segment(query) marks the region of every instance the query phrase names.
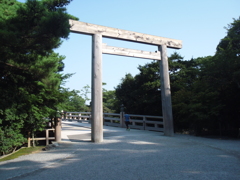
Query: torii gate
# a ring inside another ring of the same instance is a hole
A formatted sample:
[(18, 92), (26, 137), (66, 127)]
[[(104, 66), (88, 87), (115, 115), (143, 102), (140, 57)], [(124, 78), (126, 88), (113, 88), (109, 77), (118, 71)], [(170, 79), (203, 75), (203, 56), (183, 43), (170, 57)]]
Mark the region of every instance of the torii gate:
[[(169, 48), (180, 49), (182, 46), (182, 41), (173, 39), (150, 35), (129, 31), (113, 28), (93, 24), (72, 20), (68, 20), (71, 26), (70, 31), (74, 33), (86, 34), (92, 36), (92, 90), (91, 97), (92, 101), (91, 124), (91, 138), (92, 142), (103, 142), (103, 117), (102, 94), (102, 54), (111, 54), (123, 56), (127, 56), (147, 59), (160, 60), (161, 91), (162, 103), (163, 118), (164, 126), (164, 135), (169, 136), (174, 136), (171, 98), (168, 61), (167, 52), (167, 47)], [(158, 51), (152, 52), (137, 50), (115, 47), (107, 46), (106, 44), (102, 44), (102, 37), (106, 37), (109, 38), (135, 42), (153, 45), (158, 45)]]

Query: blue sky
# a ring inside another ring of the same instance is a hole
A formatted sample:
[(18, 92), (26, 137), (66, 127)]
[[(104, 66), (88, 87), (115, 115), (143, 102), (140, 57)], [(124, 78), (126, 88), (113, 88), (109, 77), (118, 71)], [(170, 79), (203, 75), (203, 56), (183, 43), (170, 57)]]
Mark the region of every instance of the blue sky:
[[(179, 50), (168, 49), (168, 55), (176, 51), (187, 60), (194, 58), (214, 55), (216, 47), (221, 39), (226, 35), (225, 27), (234, 20), (231, 19), (240, 17), (239, 9), (240, 5), (240, 0), (73, 0), (67, 8), (68, 13), (78, 17), (80, 21), (116, 28), (154, 35), (170, 38), (182, 40), (183, 44), (183, 48)], [(71, 33), (68, 40), (65, 40), (60, 48), (55, 51), (61, 55), (66, 56), (64, 73), (75, 73), (68, 81), (65, 86), (71, 89), (81, 90), (86, 84), (91, 85), (91, 36)], [(103, 55), (103, 82), (108, 83), (104, 88), (108, 90), (113, 90), (120, 83), (122, 78), (128, 73), (135, 75), (139, 72), (137, 66), (151, 62), (151, 60), (124, 57), (109, 55)], [(113, 46), (129, 48), (150, 51), (158, 50), (156, 46), (152, 46), (107, 39), (103, 39), (103, 42)], [(18, 1), (25, 2), (24, 0)]]

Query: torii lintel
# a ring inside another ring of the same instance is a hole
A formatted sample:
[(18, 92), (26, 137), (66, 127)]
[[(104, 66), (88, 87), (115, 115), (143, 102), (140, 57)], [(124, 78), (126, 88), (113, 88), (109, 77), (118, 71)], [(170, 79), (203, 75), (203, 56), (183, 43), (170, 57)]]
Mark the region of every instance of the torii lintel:
[(116, 39), (121, 39), (121, 40), (137, 42), (147, 44), (160, 46), (158, 45), (165, 45), (169, 48), (177, 49), (181, 49), (182, 47), (182, 42), (183, 41), (174, 39), (157, 36), (140, 33), (137, 32), (124, 30), (98, 25), (78, 21), (74, 20), (69, 20), (70, 26), (70, 31), (76, 33), (93, 35), (96, 34), (101, 34), (103, 38), (104, 37)]

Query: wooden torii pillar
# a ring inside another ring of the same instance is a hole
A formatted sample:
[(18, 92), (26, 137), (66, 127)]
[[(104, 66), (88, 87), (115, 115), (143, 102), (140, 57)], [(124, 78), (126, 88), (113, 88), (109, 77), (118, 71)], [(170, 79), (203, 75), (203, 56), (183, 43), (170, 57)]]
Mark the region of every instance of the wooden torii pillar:
[[(102, 96), (102, 54), (110, 54), (124, 56), (157, 60), (160, 60), (161, 91), (162, 101), (162, 106), (164, 126), (164, 135), (169, 136), (174, 136), (173, 123), (171, 97), (169, 74), (167, 51), (167, 48), (171, 48), (178, 49), (182, 48), (182, 41), (173, 39), (150, 35), (129, 31), (97, 25), (73, 20), (68, 20), (71, 26), (70, 31), (74, 33), (86, 34), (92, 36), (92, 98), (92, 115), (91, 113), (92, 121), (91, 126), (92, 130), (91, 134), (91, 138), (93, 142), (103, 142), (103, 120), (102, 113), (103, 115)], [(102, 38), (104, 37), (147, 44), (154, 45), (158, 46), (158, 52), (152, 52), (137, 50), (123, 48), (108, 46), (106, 44), (102, 44)]]

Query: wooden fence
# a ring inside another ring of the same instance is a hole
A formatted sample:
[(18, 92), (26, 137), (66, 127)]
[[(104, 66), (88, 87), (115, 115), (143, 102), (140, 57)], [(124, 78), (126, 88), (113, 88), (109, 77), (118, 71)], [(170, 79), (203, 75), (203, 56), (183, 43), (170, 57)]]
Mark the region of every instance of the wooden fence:
[(42, 137), (30, 138), (30, 135), (28, 138), (28, 147), (31, 147), (31, 141), (35, 140), (33, 141), (38, 140), (36, 141), (41, 140), (45, 140), (46, 141), (46, 145), (49, 145), (49, 140), (55, 140), (55, 137), (49, 137), (49, 131), (55, 131), (55, 129), (47, 129), (45, 130), (46, 132), (46, 137)]
[[(159, 131), (163, 132), (164, 131), (163, 122), (163, 117), (161, 116), (138, 115), (130, 114), (129, 114), (130, 118), (130, 127), (133, 129), (150, 130), (155, 131)], [(125, 127), (124, 118), (124, 113), (103, 113), (103, 124), (107, 126), (121, 127)], [(65, 120), (72, 121), (76, 121), (84, 123), (91, 123), (91, 113), (89, 112), (65, 112), (62, 118), (63, 122)]]

